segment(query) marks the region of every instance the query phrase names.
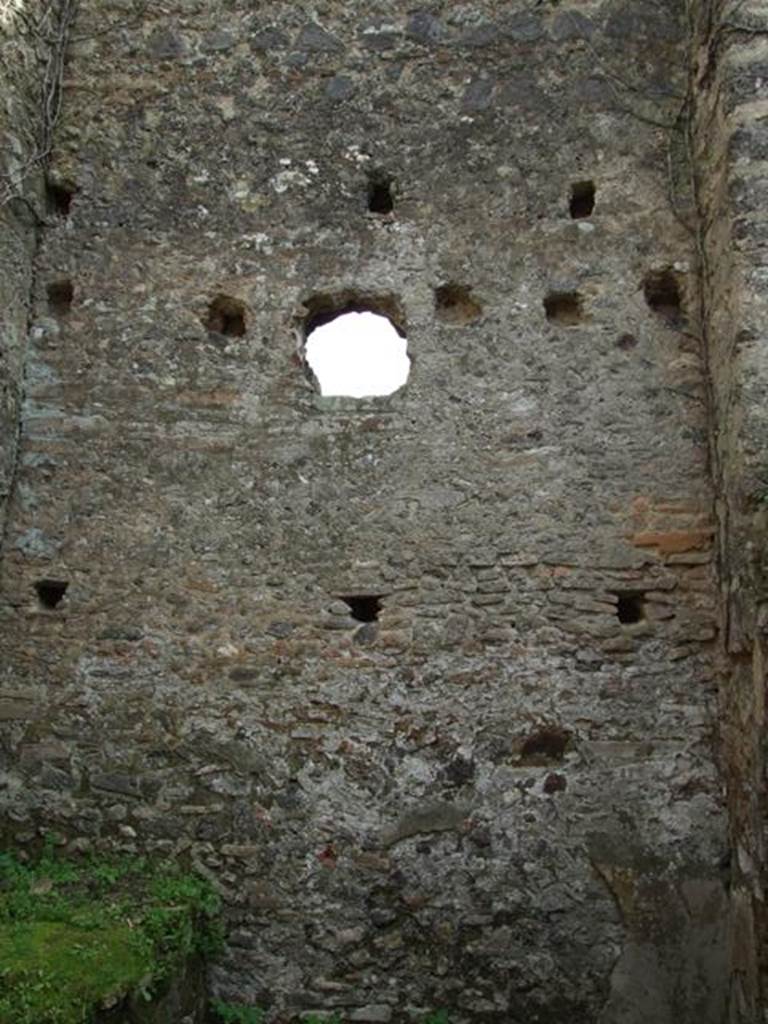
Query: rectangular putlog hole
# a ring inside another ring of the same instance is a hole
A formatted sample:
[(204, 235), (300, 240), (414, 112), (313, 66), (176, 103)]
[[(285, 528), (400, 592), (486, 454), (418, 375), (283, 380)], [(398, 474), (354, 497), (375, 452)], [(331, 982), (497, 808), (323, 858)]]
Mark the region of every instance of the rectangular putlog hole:
[(617, 600), (616, 613), (620, 623), (625, 624), (634, 624), (645, 620), (646, 614), (645, 608), (646, 596), (644, 592), (638, 591), (620, 591), (616, 593)]

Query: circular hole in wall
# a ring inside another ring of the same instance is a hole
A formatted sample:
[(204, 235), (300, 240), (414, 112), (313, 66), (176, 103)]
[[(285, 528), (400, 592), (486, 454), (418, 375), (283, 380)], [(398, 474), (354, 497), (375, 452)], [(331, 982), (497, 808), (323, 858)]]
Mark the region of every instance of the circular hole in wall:
[[(390, 303), (370, 304), (349, 301), (336, 309), (327, 309), (325, 301), (317, 300), (318, 310), (306, 320), (304, 330), (304, 355), (323, 396), (373, 397), (391, 395), (405, 384), (409, 376), (411, 361), (407, 353), (407, 340), (404, 331), (385, 309)], [(311, 310), (315, 302), (307, 304)]]

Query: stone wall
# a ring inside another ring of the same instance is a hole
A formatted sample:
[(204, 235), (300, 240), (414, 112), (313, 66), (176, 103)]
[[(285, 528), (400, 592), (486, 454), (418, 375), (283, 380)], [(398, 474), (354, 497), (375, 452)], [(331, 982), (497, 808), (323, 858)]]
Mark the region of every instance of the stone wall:
[(731, 949), (735, 971), (731, 1020), (758, 1020), (765, 991), (765, 913), (764, 909), (765, 729), (765, 628), (768, 510), (767, 428), (765, 410), (768, 363), (764, 352), (766, 219), (766, 152), (762, 121), (766, 113), (767, 23), (763, 4), (721, 2), (701, 5), (696, 27), (698, 48), (694, 74), (697, 115), (693, 124), (701, 225), (703, 309), (712, 388), (713, 473), (718, 490), (720, 613), (727, 662), (720, 713), (732, 840), (732, 916)]
[[(690, 34), (684, 5), (653, 0), (526, 3), (316, 4), (175, 1), (142, 8), (111, 0), (81, 0), (52, 172), (71, 197), (43, 237), (35, 285), (22, 454), (4, 557), (0, 713), (7, 838), (24, 845), (46, 827), (76, 850), (99, 846), (186, 856), (213, 878), (227, 901), (232, 938), (212, 978), (220, 996), (291, 1013), (338, 1009), (348, 1020), (385, 1022), (448, 1007), (454, 1020), (719, 1023), (726, 1001), (727, 823), (715, 754), (720, 670), (706, 367), (702, 354), (695, 215), (681, 107), (688, 88)], [(321, 399), (303, 363), (303, 325), (312, 311), (351, 301), (389, 312), (406, 331), (413, 367), (408, 384), (390, 399)], [(245, 334), (209, 331), (209, 304), (221, 294), (243, 304)], [(370, 180), (392, 179), (393, 214), (368, 211)], [(356, 621), (343, 597), (376, 595), (383, 609), (375, 622)], [(574, 184), (595, 184), (595, 211), (575, 218), (569, 206)]]
[(12, 487), (17, 448), (34, 255), (38, 230), (46, 214), (42, 178), (43, 154), (48, 145), (57, 107), (58, 94), (56, 74), (59, 66), (56, 42), (62, 27), (60, 7), (37, 0), (10, 0), (0, 5), (0, 521), (0, 540), (4, 535), (7, 504)]

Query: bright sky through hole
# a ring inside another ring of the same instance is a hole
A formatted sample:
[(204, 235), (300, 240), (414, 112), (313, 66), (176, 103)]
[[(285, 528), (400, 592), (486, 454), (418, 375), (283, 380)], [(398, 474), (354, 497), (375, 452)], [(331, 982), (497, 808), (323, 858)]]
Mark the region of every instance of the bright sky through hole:
[(387, 318), (370, 312), (358, 313), (351, 312), (341, 315), (311, 332), (306, 343), (306, 358), (319, 382), (322, 395), (360, 397), (390, 395), (407, 381), (411, 361), (406, 354), (407, 340), (400, 336)]

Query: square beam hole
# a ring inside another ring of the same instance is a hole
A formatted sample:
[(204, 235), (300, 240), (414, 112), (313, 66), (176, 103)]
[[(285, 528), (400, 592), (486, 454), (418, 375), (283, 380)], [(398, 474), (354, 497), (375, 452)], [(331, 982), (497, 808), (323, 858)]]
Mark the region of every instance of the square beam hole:
[(559, 727), (550, 727), (540, 729), (527, 737), (522, 746), (520, 753), (521, 759), (524, 763), (533, 764), (544, 764), (562, 761), (570, 740), (570, 733)]
[(74, 297), (74, 287), (72, 281), (68, 278), (54, 281), (48, 284), (47, 289), (47, 299), (50, 312), (59, 317), (65, 316), (70, 312)]
[(571, 326), (580, 323), (583, 318), (583, 301), (581, 295), (577, 292), (563, 292), (557, 291), (548, 293), (544, 300), (544, 307), (546, 316), (548, 321), (564, 326)]
[(634, 624), (644, 621), (645, 617), (645, 593), (638, 591), (621, 591), (616, 593), (617, 600), (617, 606), (616, 613), (620, 623), (625, 624)]
[(69, 585), (68, 581), (48, 578), (44, 578), (35, 582), (34, 587), (39, 601), (42, 606), (48, 609), (54, 609), (61, 603), (67, 591)]
[(392, 182), (390, 178), (381, 172), (370, 175), (368, 186), (368, 211), (380, 215), (392, 214), (394, 207), (394, 199), (392, 189)]
[(245, 304), (233, 297), (219, 293), (210, 303), (204, 325), (209, 332), (229, 337), (243, 337), (246, 331)]
[(572, 183), (570, 202), (569, 206), (570, 214), (573, 219), (582, 219), (590, 217), (594, 211), (595, 203), (595, 196), (596, 192), (594, 182), (590, 181), (580, 181)]
[(658, 271), (652, 271), (647, 274), (643, 283), (643, 290), (647, 305), (654, 313), (671, 326), (676, 327), (684, 326), (685, 320), (685, 312), (683, 306), (683, 298), (679, 278), (672, 268), (668, 268)]
[(49, 179), (46, 183), (46, 203), (49, 212), (57, 216), (66, 217), (70, 214), (74, 197), (77, 191), (77, 186), (71, 181), (67, 179)]
[(340, 600), (347, 604), (350, 610), (351, 617), (357, 621), (368, 623), (377, 621), (382, 608), (382, 598), (386, 595), (376, 594), (355, 594), (353, 595), (340, 595)]
[(444, 323), (455, 326), (462, 326), (467, 325), (478, 319), (482, 313), (482, 306), (472, 295), (472, 287), (453, 283), (447, 283), (436, 288), (434, 293), (435, 305), (435, 311), (438, 319)]

